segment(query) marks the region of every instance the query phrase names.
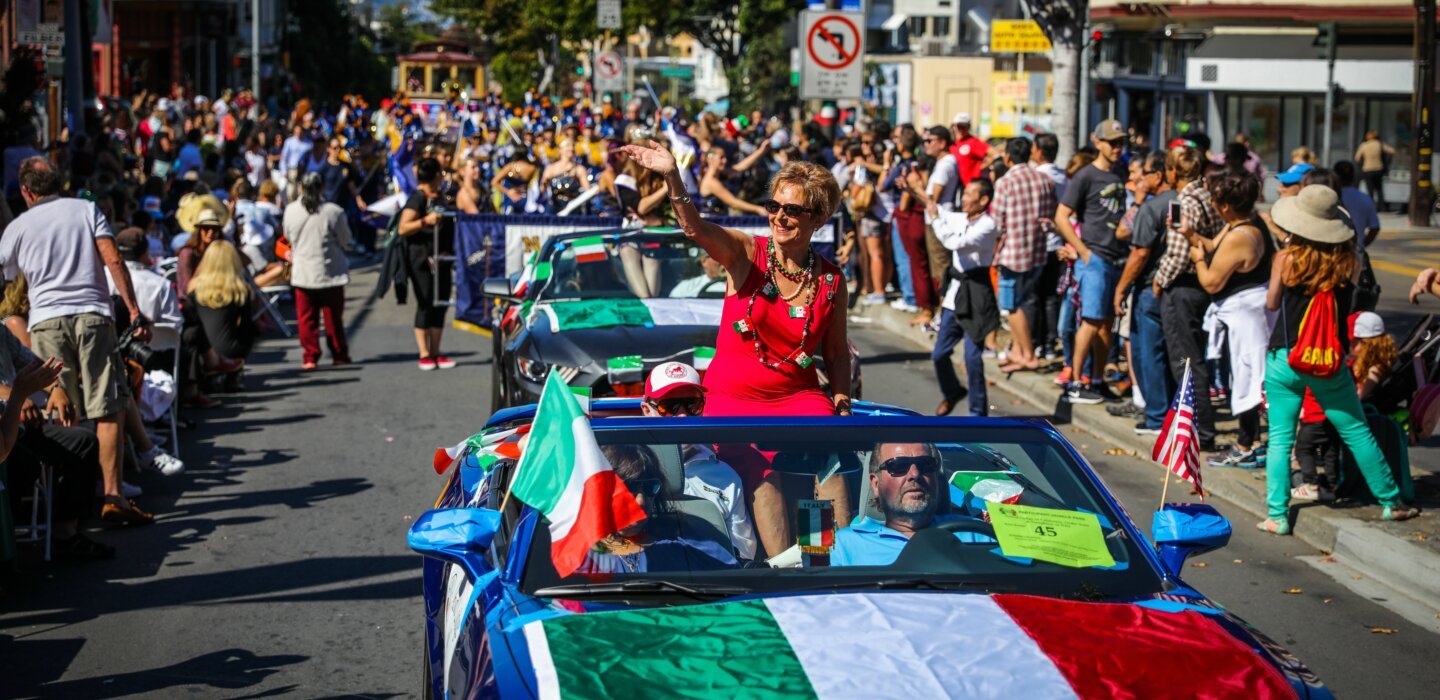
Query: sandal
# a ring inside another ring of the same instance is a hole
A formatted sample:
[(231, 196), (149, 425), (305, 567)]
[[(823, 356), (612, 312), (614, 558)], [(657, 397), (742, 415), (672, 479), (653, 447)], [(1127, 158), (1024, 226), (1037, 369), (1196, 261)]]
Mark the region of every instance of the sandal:
[(54, 543), (55, 552), (62, 558), (97, 560), (102, 559), (113, 559), (115, 555), (114, 547), (91, 540), (82, 533), (77, 533), (71, 537), (64, 539), (57, 539)]
[(101, 511), (101, 519), (108, 522), (130, 525), (147, 525), (154, 523), (154, 516), (139, 509), (133, 501), (128, 501), (122, 505), (107, 500)]
[(1268, 518), (1264, 521), (1257, 523), (1256, 528), (1261, 531), (1280, 536), (1286, 536), (1291, 534), (1291, 529), (1288, 521), (1283, 520), (1277, 521), (1271, 518)]
[(1414, 507), (1401, 505), (1388, 505), (1383, 508), (1381, 519), (1385, 521), (1404, 521), (1416, 517), (1420, 514), (1420, 510)]

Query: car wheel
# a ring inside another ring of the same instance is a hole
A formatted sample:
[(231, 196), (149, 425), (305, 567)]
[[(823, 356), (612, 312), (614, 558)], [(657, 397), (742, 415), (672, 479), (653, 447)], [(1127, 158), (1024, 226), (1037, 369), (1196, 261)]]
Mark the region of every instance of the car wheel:
[(422, 634), (422, 646), (423, 650), (422, 655), (421, 691), (418, 696), (424, 700), (430, 700), (434, 697), (431, 670), (431, 664), (429, 654), (429, 645), (428, 640), (424, 634)]
[(498, 355), (492, 362), (492, 370), (491, 413), (497, 412), (504, 408), (504, 396), (502, 372), (500, 370), (501, 361)]

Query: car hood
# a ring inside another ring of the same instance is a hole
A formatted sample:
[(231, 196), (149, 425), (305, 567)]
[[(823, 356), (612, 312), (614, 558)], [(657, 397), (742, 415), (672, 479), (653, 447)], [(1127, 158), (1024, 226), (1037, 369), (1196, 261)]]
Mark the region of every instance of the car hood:
[(717, 603), (575, 615), (560, 611), (547, 619), (534, 619), (514, 630), (515, 643), (525, 646), (530, 667), (520, 670), (527, 685), (550, 697), (576, 693), (625, 697), (639, 688), (671, 688), (676, 695), (720, 697), (753, 693), (755, 688), (798, 697), (1160, 697), (1207, 689), (1206, 695), (1246, 697), (1295, 697), (1307, 689), (1230, 629), (1219, 610), (1190, 606), (1079, 602), (1032, 596), (897, 591), (784, 596)]
[[(656, 300), (650, 306), (663, 311), (650, 315), (647, 326), (640, 323), (624, 323), (557, 331), (542, 304), (530, 321), (527, 355), (548, 364), (603, 371), (609, 358), (636, 354), (649, 361), (669, 360), (683, 353), (683, 360), (688, 361), (696, 346), (713, 347), (716, 342), (721, 300)], [(642, 319), (619, 317), (624, 321), (638, 321)], [(670, 310), (683, 310), (683, 313), (665, 314)]]

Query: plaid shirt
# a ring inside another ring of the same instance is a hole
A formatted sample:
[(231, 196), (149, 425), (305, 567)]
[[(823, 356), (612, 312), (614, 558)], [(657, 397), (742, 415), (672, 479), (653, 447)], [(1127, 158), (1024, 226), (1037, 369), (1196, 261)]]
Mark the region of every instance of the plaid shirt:
[(992, 215), (997, 227), (998, 241), (994, 263), (1014, 272), (1024, 272), (1044, 265), (1047, 259), (1046, 236), (1058, 206), (1054, 180), (1026, 164), (1020, 164), (1006, 172), (996, 183)]
[(1180, 276), (1194, 272), (1194, 266), (1189, 255), (1190, 244), (1181, 229), (1188, 226), (1204, 238), (1212, 238), (1222, 230), (1224, 223), (1211, 201), (1210, 195), (1202, 180), (1195, 180), (1186, 185), (1178, 194), (1183, 223), (1179, 226), (1167, 225), (1165, 253), (1156, 265), (1155, 281), (1162, 289), (1170, 287)]

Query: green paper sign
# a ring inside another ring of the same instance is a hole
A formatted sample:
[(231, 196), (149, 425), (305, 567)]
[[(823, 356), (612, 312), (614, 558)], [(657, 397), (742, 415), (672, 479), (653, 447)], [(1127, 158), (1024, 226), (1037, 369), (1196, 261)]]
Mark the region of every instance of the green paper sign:
[(1076, 568), (1113, 566), (1115, 562), (1109, 551), (1097, 515), (1073, 511), (987, 502), (986, 506), (1002, 553), (1007, 556), (1031, 558)]
[(613, 370), (624, 370), (629, 369), (638, 370), (643, 368), (643, 361), (641, 355), (629, 355), (611, 358), (607, 360), (607, 368)]

